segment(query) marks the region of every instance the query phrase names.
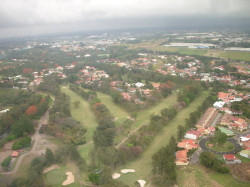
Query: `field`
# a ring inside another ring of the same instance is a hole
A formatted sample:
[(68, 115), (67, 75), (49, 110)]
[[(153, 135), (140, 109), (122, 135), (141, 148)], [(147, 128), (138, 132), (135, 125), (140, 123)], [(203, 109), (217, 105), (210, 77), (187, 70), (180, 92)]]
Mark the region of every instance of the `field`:
[(220, 185), (213, 180), (211, 180), (210, 176), (205, 172), (203, 167), (202, 166), (194, 165), (190, 165), (188, 166), (178, 167), (177, 172), (177, 185), (180, 187), (207, 187), (214, 186), (216, 187)]
[(235, 60), (237, 60), (250, 61), (250, 52), (237, 52), (227, 51), (229, 52), (224, 52), (219, 55), (219, 57), (229, 58)]
[(161, 132), (156, 136), (151, 144), (143, 154), (136, 160), (127, 164), (125, 167), (126, 168), (136, 169), (136, 174), (141, 178), (150, 182), (147, 180), (151, 173), (151, 159), (153, 154), (157, 152), (160, 148), (168, 143), (170, 138), (172, 135), (176, 136), (177, 134), (177, 129), (178, 125), (184, 125), (185, 118), (187, 118), (191, 112), (195, 111), (196, 109), (208, 95), (208, 92), (203, 92), (201, 96), (197, 98), (186, 108), (180, 111), (177, 115), (167, 126), (163, 128)]

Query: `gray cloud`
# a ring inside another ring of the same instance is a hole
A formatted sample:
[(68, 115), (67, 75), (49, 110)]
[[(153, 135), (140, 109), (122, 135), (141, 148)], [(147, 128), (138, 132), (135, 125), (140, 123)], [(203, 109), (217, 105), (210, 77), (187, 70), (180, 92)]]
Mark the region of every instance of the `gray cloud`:
[[(81, 24), (81, 29), (87, 29), (88, 25), (93, 25), (92, 23), (105, 23), (109, 24), (109, 20), (117, 19), (129, 19), (127, 20), (137, 19), (165, 17), (167, 18), (176, 17), (207, 17), (230, 18), (250, 18), (250, 0), (0, 0), (0, 34), (11, 30), (15, 30), (34, 27), (35, 28), (47, 26), (53, 28), (53, 24), (58, 25), (64, 24), (67, 25)], [(112, 27), (112, 23), (111, 25), (105, 25), (108, 27)]]

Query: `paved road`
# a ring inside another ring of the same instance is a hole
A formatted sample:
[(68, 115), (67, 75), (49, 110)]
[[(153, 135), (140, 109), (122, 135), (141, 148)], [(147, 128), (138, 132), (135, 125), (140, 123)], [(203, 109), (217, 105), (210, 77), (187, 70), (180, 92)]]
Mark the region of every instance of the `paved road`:
[[(36, 149), (38, 144), (41, 139), (41, 135), (39, 134), (39, 130), (43, 123), (44, 124), (47, 120), (48, 122), (49, 116), (49, 109), (51, 108), (49, 108), (44, 115), (40, 120), (38, 124), (38, 126), (36, 130), (35, 134), (32, 135), (32, 139), (33, 143), (32, 147), (30, 151), (21, 155), (18, 159), (17, 164), (16, 162), (15, 167), (12, 171), (0, 173), (0, 174), (4, 174), (8, 175), (15, 174), (17, 171), (24, 157), (25, 157), (30, 154), (37, 154), (37, 150)], [(54, 103), (54, 98), (52, 98), (52, 99)]]
[(234, 144), (234, 150), (225, 152), (215, 151), (208, 148), (207, 148), (205, 144), (210, 138), (205, 138), (201, 140), (200, 139), (199, 145), (202, 149), (204, 151), (210, 151), (214, 153), (214, 154), (221, 155), (230, 154), (234, 154), (241, 150), (241, 146), (239, 144), (237, 140), (232, 138), (228, 139), (228, 141)]

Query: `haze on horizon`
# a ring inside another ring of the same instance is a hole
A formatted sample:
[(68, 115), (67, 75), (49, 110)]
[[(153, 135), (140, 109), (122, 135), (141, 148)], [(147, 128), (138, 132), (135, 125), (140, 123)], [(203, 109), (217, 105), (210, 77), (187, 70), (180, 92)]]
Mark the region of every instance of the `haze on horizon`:
[(78, 32), (80, 31), (131, 28), (155, 27), (193, 25), (198, 26), (213, 25), (228, 25), (232, 26), (243, 25), (250, 28), (250, 0), (159, 0), (73, 0), (0, 0), (0, 38), (15, 37), (33, 35), (61, 33)]

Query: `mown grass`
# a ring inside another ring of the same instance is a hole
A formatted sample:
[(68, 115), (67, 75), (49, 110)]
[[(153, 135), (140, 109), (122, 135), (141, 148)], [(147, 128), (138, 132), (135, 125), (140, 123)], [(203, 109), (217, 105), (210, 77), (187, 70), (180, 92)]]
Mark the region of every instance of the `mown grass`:
[(194, 187), (192, 186), (208, 187), (213, 186), (213, 182), (209, 176), (200, 166), (196, 165), (190, 165), (188, 166), (181, 166), (177, 168), (177, 185), (180, 187)]
[(134, 169), (136, 170), (136, 174), (142, 178), (142, 179), (146, 180), (150, 177), (152, 166), (151, 168), (152, 155), (158, 151), (161, 147), (167, 145), (172, 135), (176, 137), (177, 133), (177, 127), (180, 125), (185, 125), (185, 118), (188, 118), (190, 113), (195, 111), (199, 105), (203, 102), (208, 95), (208, 92), (203, 92), (200, 96), (195, 99), (189, 106), (181, 110), (177, 115), (168, 125), (164, 127), (160, 133), (156, 136), (150, 145), (143, 153), (139, 158), (131, 162), (124, 166), (124, 167)]
[(126, 117), (130, 116), (129, 115), (129, 113), (122, 108), (122, 107), (115, 103), (113, 101), (112, 97), (103, 93), (97, 92), (98, 97), (104, 105), (108, 106), (107, 107), (116, 119), (117, 118), (119, 119), (115, 120), (120, 123), (126, 120)]
[(248, 187), (250, 186), (250, 182), (243, 182), (235, 179), (232, 175), (228, 174), (222, 174), (213, 172), (209, 174), (210, 177), (218, 183), (223, 186), (228, 187)]

